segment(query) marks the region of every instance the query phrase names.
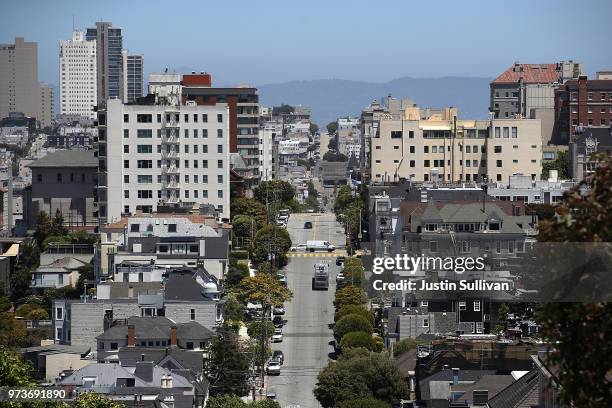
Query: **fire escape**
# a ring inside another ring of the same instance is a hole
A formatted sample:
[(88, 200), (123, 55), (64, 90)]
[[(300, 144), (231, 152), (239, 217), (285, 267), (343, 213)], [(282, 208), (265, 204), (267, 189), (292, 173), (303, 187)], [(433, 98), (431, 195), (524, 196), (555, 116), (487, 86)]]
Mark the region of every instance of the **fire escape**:
[(179, 172), (180, 134), (179, 118), (180, 114), (180, 109), (178, 103), (170, 98), (169, 104), (166, 106), (162, 123), (161, 135), (162, 139), (161, 143), (162, 167), (161, 175), (162, 201), (169, 203), (178, 203), (180, 200), (180, 176)]

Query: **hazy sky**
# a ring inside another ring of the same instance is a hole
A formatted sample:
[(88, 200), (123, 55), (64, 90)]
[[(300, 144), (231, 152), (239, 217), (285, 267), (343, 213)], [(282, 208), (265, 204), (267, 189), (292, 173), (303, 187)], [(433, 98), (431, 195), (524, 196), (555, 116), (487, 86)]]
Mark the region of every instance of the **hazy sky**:
[(612, 69), (612, 0), (567, 1), (563, 0), (416, 1), (408, 0), (367, 1), (311, 0), (294, 1), (188, 0), (145, 1), (141, 0), (69, 1), (51, 0), (0, 0), (0, 42), (12, 42), (17, 35), (39, 43), (39, 79), (46, 82), (57, 84), (58, 42), (71, 36), (73, 14), (77, 28), (85, 29), (101, 19), (123, 29), (124, 47), (145, 57), (145, 72), (159, 72), (166, 67), (182, 71), (194, 69), (211, 72), (217, 85), (245, 83), (259, 85), (297, 79), (325, 79), (334, 78), (382, 82), (403, 76), (422, 77), (456, 76), (495, 76), (516, 61), (540, 63), (571, 59), (582, 61), (589, 76), (602, 69)]

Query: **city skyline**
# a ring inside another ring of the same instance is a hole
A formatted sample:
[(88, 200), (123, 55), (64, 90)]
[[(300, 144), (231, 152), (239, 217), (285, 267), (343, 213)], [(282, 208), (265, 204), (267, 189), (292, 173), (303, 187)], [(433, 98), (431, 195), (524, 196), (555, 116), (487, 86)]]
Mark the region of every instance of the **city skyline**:
[[(39, 43), (39, 81), (58, 85), (58, 41), (70, 39), (73, 27), (82, 30), (95, 26), (95, 21), (108, 21), (124, 30), (124, 49), (146, 56), (145, 76), (168, 68), (177, 72), (204, 71), (212, 73), (215, 83), (226, 85), (248, 84), (259, 85), (297, 80), (334, 79), (380, 82), (402, 77), (433, 78), (448, 76), (493, 77), (515, 61), (537, 63), (570, 59), (582, 62), (588, 75), (612, 67), (612, 56), (604, 52), (606, 40), (612, 33), (607, 17), (612, 13), (612, 4), (605, 1), (590, 2), (588, 6), (576, 9), (567, 2), (513, 2), (513, 6), (475, 2), (461, 5), (450, 3), (434, 9), (428, 5), (396, 3), (378, 5), (375, 9), (362, 7), (358, 4), (328, 4), (317, 1), (302, 5), (275, 3), (263, 5), (241, 2), (238, 10), (214, 3), (205, 5), (190, 1), (182, 2), (175, 20), (156, 10), (162, 3), (122, 3), (120, 7), (89, 2), (67, 2), (61, 5), (32, 1), (13, 5), (0, 16), (0, 43), (12, 42), (16, 36)], [(583, 21), (576, 30), (568, 30), (564, 20)], [(277, 52), (294, 48), (293, 57), (276, 58)], [(505, 32), (498, 32), (504, 21), (511, 22)], [(23, 25), (22, 15), (30, 15), (30, 24)], [(191, 10), (183, 15), (180, 10)]]

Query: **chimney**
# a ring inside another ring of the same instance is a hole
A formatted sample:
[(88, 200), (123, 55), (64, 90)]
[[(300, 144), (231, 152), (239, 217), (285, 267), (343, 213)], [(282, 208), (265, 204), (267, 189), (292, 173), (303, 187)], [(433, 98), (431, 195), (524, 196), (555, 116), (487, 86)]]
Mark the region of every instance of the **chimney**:
[(135, 328), (133, 324), (129, 325), (128, 326), (127, 343), (128, 347), (132, 347), (135, 346)]
[(459, 383), (459, 368), (452, 368), (452, 379), (453, 381), (452, 385), (458, 385)]
[(170, 331), (170, 346), (177, 346), (177, 327), (175, 326), (171, 326)]

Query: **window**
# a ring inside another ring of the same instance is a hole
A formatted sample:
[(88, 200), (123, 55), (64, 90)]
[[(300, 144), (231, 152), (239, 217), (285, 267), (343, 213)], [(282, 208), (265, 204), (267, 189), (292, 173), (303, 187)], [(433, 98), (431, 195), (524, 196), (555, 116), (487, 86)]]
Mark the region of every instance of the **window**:
[(177, 231), (177, 224), (173, 223), (172, 224), (168, 224), (168, 232), (171, 233), (176, 233)]
[(400, 138), (402, 138), (402, 131), (391, 131), (391, 138), (395, 139)]
[(202, 190), (202, 198), (208, 198), (208, 190)]
[(153, 180), (153, 176), (151, 175), (138, 175), (138, 183), (141, 184), (151, 184)]
[(218, 198), (223, 198), (223, 190), (218, 190)]
[(430, 167), (430, 160), (424, 160), (424, 167)]
[(223, 168), (223, 160), (218, 160), (218, 168)]
[(218, 175), (218, 183), (221, 184), (223, 183), (223, 175)]
[(43, 179), (42, 174), (37, 174), (37, 182), (39, 182), (39, 183), (43, 181)]
[(465, 310), (466, 310), (466, 301), (460, 301), (458, 302), (459, 308), (460, 311)]
[(129, 154), (129, 145), (125, 145), (124, 144), (123, 149), (124, 154)]
[(207, 154), (208, 152), (208, 145), (202, 145), (202, 153), (203, 153)]
[(429, 251), (433, 253), (437, 252), (438, 246), (438, 242), (436, 241), (429, 241)]
[(495, 127), (495, 132), (494, 130), (495, 136), (495, 138), (500, 138), (500, 127)]
[(476, 322), (476, 333), (478, 334), (482, 334), (483, 332), (483, 323), (481, 322)]
[(415, 153), (415, 146), (410, 146), (410, 153)]
[(424, 146), (424, 153), (429, 153), (429, 146)]
[(223, 115), (221, 114), (217, 114), (217, 121), (218, 123), (222, 123), (223, 121)]
[(128, 167), (129, 169), (129, 160), (124, 160), (124, 165), (123, 167), (127, 169)]
[(110, 345), (110, 350), (118, 350), (118, 343), (116, 342), (111, 342)]
[(125, 199), (129, 199), (129, 190), (124, 190), (124, 197)]
[[(466, 146), (466, 151), (464, 152), (468, 153), (471, 153), (471, 146), (469, 145)], [(435, 154), (435, 151), (434, 152)]]
[(189, 116), (188, 114), (184, 114), (184, 122), (187, 123), (189, 122)]
[(153, 152), (152, 145), (138, 145), (137, 148), (137, 152), (140, 153), (151, 153)]
[(206, 114), (202, 114), (202, 122), (206, 123), (207, 121), (208, 123), (208, 115)]
[(140, 230), (140, 224), (131, 224), (130, 227), (130, 232), (139, 232)]
[(410, 167), (415, 167), (415, 160), (410, 160)]
[(429, 326), (429, 319), (427, 318), (423, 318), (423, 328), (428, 328)]
[(198, 129), (194, 129), (193, 132), (193, 136), (194, 138), (198, 138)]
[(140, 123), (152, 123), (152, 114), (137, 114), (137, 122)]
[(428, 301), (421, 301), (420, 305), (422, 306), (420, 307), (428, 307)]
[(152, 190), (138, 190), (138, 198), (141, 199), (149, 199), (153, 198), (153, 195)]
[(208, 168), (208, 160), (202, 160), (202, 167), (204, 168)]
[(223, 153), (223, 145), (218, 145), (218, 147), (217, 152), (219, 153)]
[(184, 145), (184, 153), (189, 153), (189, 145)]
[(414, 138), (414, 131), (409, 131), (409, 138), (412, 139)]
[(152, 129), (138, 129), (137, 132), (137, 138), (152, 138)]
[(138, 160), (137, 163), (137, 167), (140, 168), (153, 168), (152, 164), (152, 160)]
[(504, 127), (503, 130), (503, 138), (509, 138), (509, 129), (508, 127)]
[(196, 314), (195, 309), (190, 309), (190, 320), (193, 321), (195, 320), (196, 316)]
[(512, 138), (517, 138), (518, 132), (518, 131), (517, 127), (512, 127)]
[(195, 349), (194, 348), (194, 343), (192, 342), (186, 342), (186, 349), (191, 350)]
[(123, 117), (123, 122), (125, 123), (129, 123), (129, 116), (128, 114), (124, 114)]
[(202, 138), (208, 138), (208, 130), (206, 129), (202, 129)]
[(217, 132), (217, 136), (218, 138), (222, 138), (223, 136), (223, 129), (218, 129)]
[(479, 301), (474, 301), (474, 311), (479, 312), (481, 311), (481, 302)]
[(56, 307), (56, 311), (55, 318), (57, 320), (63, 320), (63, 308), (61, 307)]
[(189, 168), (189, 160), (184, 160), (184, 166), (185, 168)]
[(496, 163), (496, 167), (500, 168), (503, 167), (502, 162), (502, 160), (497, 160)]
[(189, 129), (184, 129), (184, 136), (185, 138), (189, 138)]
[(58, 183), (62, 183), (63, 179), (63, 177), (62, 173), (57, 173), (57, 181)]

